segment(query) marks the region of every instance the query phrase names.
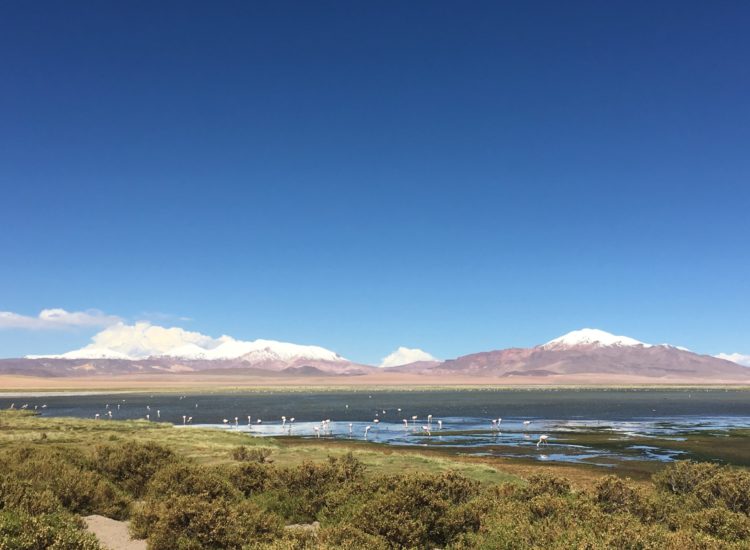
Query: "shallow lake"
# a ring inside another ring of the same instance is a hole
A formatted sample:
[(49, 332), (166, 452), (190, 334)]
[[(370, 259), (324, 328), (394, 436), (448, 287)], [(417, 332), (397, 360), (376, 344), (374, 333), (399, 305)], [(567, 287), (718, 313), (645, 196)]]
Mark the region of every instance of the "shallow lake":
[(106, 419), (148, 419), (155, 422), (169, 422), (187, 429), (199, 426), (241, 431), (260, 436), (291, 436), (313, 438), (357, 439), (392, 445), (439, 447), (454, 452), (557, 461), (610, 465), (612, 460), (673, 460), (685, 454), (670, 444), (701, 434), (719, 437), (750, 427), (750, 391), (715, 389), (658, 390), (654, 389), (611, 390), (530, 389), (486, 390), (340, 391), (315, 392), (287, 391), (265, 391), (238, 393), (168, 394), (119, 393), (115, 394), (21, 396), (0, 397), (0, 408), (27, 407), (44, 416), (67, 416)]

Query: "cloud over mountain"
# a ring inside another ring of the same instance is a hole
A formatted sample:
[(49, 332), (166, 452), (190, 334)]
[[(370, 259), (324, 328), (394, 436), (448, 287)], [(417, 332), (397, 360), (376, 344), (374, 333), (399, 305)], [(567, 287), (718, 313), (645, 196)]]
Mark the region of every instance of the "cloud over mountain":
[(57, 329), (84, 327), (106, 327), (121, 322), (121, 318), (113, 315), (108, 315), (96, 309), (70, 312), (60, 308), (43, 309), (37, 316), (29, 316), (7, 311), (0, 311), (0, 329), (23, 329), (34, 330)]
[(429, 353), (417, 348), (408, 348), (402, 346), (384, 358), (379, 367), (392, 367), (404, 365), (420, 361), (437, 361), (437, 359)]
[(91, 343), (85, 347), (58, 355), (42, 356), (27, 356), (31, 358), (46, 357), (68, 359), (129, 359), (134, 360), (155, 357), (169, 357), (185, 359), (213, 360), (245, 358), (254, 361), (306, 359), (326, 361), (343, 362), (347, 360), (334, 352), (318, 346), (301, 345), (262, 339), (251, 341), (240, 340), (224, 335), (218, 338), (214, 338), (195, 331), (188, 331), (178, 327), (164, 327), (145, 321), (140, 321), (130, 325), (120, 322), (106, 328), (93, 336)]
[(718, 353), (715, 357), (722, 359), (728, 360), (746, 367), (750, 367), (750, 355), (746, 355), (738, 353), (727, 354), (725, 353)]

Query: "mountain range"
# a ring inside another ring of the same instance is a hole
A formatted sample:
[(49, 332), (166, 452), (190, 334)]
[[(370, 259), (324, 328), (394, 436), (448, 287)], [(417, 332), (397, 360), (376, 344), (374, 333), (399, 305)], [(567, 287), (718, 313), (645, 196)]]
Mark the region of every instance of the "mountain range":
[(0, 374), (45, 377), (93, 377), (147, 374), (234, 376), (248, 376), (272, 379), (326, 377), (357, 377), (411, 382), (446, 383), (459, 379), (505, 383), (560, 383), (653, 382), (750, 383), (750, 369), (724, 359), (695, 353), (687, 349), (667, 344), (654, 345), (595, 329), (581, 329), (531, 348), (513, 348), (475, 353), (447, 360), (427, 360), (386, 368), (354, 363), (334, 352), (318, 346), (305, 346), (269, 340), (241, 341), (226, 336), (213, 340), (185, 343), (169, 349), (155, 351), (140, 347), (114, 349), (93, 344), (65, 354), (0, 360)]

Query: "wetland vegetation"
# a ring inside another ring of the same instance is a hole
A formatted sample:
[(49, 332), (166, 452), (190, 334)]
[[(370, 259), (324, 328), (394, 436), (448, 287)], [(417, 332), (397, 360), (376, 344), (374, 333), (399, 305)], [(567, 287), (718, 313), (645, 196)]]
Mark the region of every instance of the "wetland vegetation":
[[(561, 463), (546, 467), (529, 461), (489, 456), (466, 456), (449, 449), (402, 448), (356, 441), (250, 437), (232, 430), (179, 429), (168, 424), (136, 420), (110, 421), (41, 417), (26, 411), (1, 411), (0, 426), (0, 549), (96, 549), (99, 542), (84, 530), (79, 517), (92, 513), (130, 522), (132, 534), (147, 538), (150, 549), (230, 548), (234, 549), (433, 548), (749, 548), (750, 532), (750, 472), (724, 456), (724, 463), (683, 461), (667, 463), (634, 460), (630, 470)], [(678, 440), (697, 458), (734, 447), (743, 459), (747, 433), (713, 435), (707, 431), (694, 442)]]

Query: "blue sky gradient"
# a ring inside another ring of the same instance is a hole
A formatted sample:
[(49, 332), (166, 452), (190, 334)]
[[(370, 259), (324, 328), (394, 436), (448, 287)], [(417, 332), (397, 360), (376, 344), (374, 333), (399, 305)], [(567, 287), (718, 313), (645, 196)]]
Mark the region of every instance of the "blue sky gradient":
[[(419, 347), (444, 358), (487, 349), (534, 345), (587, 325), (655, 343), (669, 342), (707, 353), (750, 351), (750, 4), (743, 2), (507, 2), (221, 2), (180, 2), (4, 2), (0, 10), (0, 310), (35, 316), (42, 308), (96, 309), (125, 318), (250, 339), (261, 337), (326, 346), (354, 360), (375, 362), (400, 345)], [(61, 352), (86, 344), (94, 329), (38, 330), (0, 329), (0, 356)]]

